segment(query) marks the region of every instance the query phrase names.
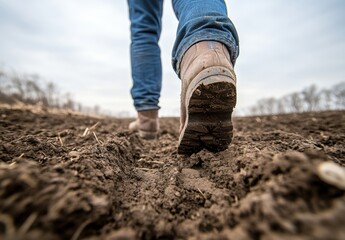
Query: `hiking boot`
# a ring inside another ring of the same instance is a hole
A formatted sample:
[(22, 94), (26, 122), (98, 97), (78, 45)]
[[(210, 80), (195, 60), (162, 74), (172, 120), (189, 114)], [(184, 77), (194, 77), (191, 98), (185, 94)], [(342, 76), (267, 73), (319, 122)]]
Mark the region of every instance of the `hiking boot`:
[(178, 153), (188, 155), (198, 152), (204, 148), (214, 152), (226, 150), (232, 139), (232, 132), (233, 128), (231, 120), (231, 115), (236, 103), (236, 78), (232, 64), (230, 60), (230, 55), (225, 45), (219, 42), (211, 41), (203, 41), (195, 44), (187, 50), (182, 59), (180, 67), (180, 77), (182, 82), (181, 97), (180, 138), (179, 136)]
[(159, 130), (158, 110), (147, 110), (143, 111), (138, 111), (138, 115), (137, 119), (129, 124), (129, 130), (133, 132), (138, 132), (140, 137), (144, 139), (153, 139), (157, 138)]

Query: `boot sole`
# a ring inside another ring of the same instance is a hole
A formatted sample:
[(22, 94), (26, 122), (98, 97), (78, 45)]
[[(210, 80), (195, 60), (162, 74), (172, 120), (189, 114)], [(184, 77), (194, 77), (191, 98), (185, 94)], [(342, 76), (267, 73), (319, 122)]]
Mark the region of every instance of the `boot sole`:
[(236, 89), (235, 76), (216, 74), (197, 80), (198, 77), (192, 81), (188, 88), (185, 103), (186, 118), (185, 123), (180, 135), (178, 150), (178, 154), (190, 155), (199, 151), (205, 148), (206, 149), (213, 152), (217, 152), (225, 150), (231, 142), (233, 134), (233, 128), (231, 118), (232, 113), (236, 103)]

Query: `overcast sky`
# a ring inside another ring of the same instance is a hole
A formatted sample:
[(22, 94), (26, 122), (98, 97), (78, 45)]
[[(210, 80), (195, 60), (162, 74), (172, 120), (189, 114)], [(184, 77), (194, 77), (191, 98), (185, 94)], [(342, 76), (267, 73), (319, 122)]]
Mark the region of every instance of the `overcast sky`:
[[(129, 111), (133, 115), (135, 113), (129, 91), (131, 84), (129, 53), (130, 38), (127, 1), (101, 0), (0, 0), (0, 64), (22, 73), (37, 73), (47, 80), (55, 82), (62, 91), (70, 92), (76, 100), (90, 106), (97, 104), (103, 109), (113, 112)], [(240, 39), (240, 55), (235, 68), (238, 78), (238, 109), (244, 109), (264, 97), (278, 97), (314, 84), (320, 87), (327, 87), (345, 80), (345, 0), (236, 0), (227, 0), (228, 12), (238, 31)], [(172, 10), (171, 1), (166, 0), (163, 17), (163, 30), (160, 42), (163, 65), (163, 87), (161, 101), (161, 115), (178, 115), (179, 109), (180, 82), (171, 68), (171, 51), (178, 23)]]

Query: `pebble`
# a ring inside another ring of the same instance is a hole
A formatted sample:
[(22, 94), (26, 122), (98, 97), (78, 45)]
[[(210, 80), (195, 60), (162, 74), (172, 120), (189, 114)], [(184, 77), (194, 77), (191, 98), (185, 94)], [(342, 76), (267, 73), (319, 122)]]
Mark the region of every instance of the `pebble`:
[(345, 190), (345, 168), (333, 162), (327, 161), (328, 162), (323, 162), (318, 166), (317, 173), (321, 180), (340, 189)]
[(70, 158), (75, 160), (79, 159), (80, 155), (81, 154), (77, 151), (70, 151), (68, 155), (69, 155)]

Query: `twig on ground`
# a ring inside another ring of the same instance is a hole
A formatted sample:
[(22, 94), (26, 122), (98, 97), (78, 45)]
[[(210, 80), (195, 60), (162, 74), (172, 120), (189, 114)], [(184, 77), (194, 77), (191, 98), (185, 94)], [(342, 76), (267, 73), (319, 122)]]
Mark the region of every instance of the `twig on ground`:
[(197, 189), (203, 197), (206, 201), (207, 199), (203, 193), (198, 187)]
[(97, 123), (90, 127), (91, 128), (86, 128), (82, 136), (83, 137), (87, 136), (90, 132), (96, 128), (100, 122), (97, 122)]
[(164, 162), (160, 161), (154, 161), (156, 160), (148, 161), (144, 160), (146, 159), (142, 159), (138, 160), (139, 163), (143, 163), (152, 164), (164, 165)]
[(36, 219), (37, 219), (38, 215), (37, 213), (32, 213), (21, 226), (18, 231), (18, 233), (20, 236), (24, 236), (28, 231)]
[(62, 147), (63, 146), (64, 146), (62, 139), (60, 135), (60, 132), (58, 135), (58, 139)]
[(90, 131), (91, 131), (97, 127), (100, 122), (97, 122), (97, 123), (90, 127), (89, 130)]
[(144, 168), (135, 168), (141, 170), (148, 172), (149, 171), (158, 171), (156, 169)]
[(85, 137), (88, 133), (89, 132), (89, 128), (86, 128), (82, 136), (83, 137)]
[(158, 161), (149, 161), (149, 163), (161, 165), (164, 165), (164, 162)]
[(93, 132), (93, 134), (95, 138), (98, 143), (98, 144), (102, 145), (103, 144), (98, 138), (95, 132)]
[(14, 166), (16, 163), (17, 162), (13, 162), (9, 164), (10, 167)]
[(91, 223), (91, 220), (87, 219), (89, 220), (84, 221), (78, 228), (73, 235), (71, 239), (72, 240), (77, 240), (86, 226)]

